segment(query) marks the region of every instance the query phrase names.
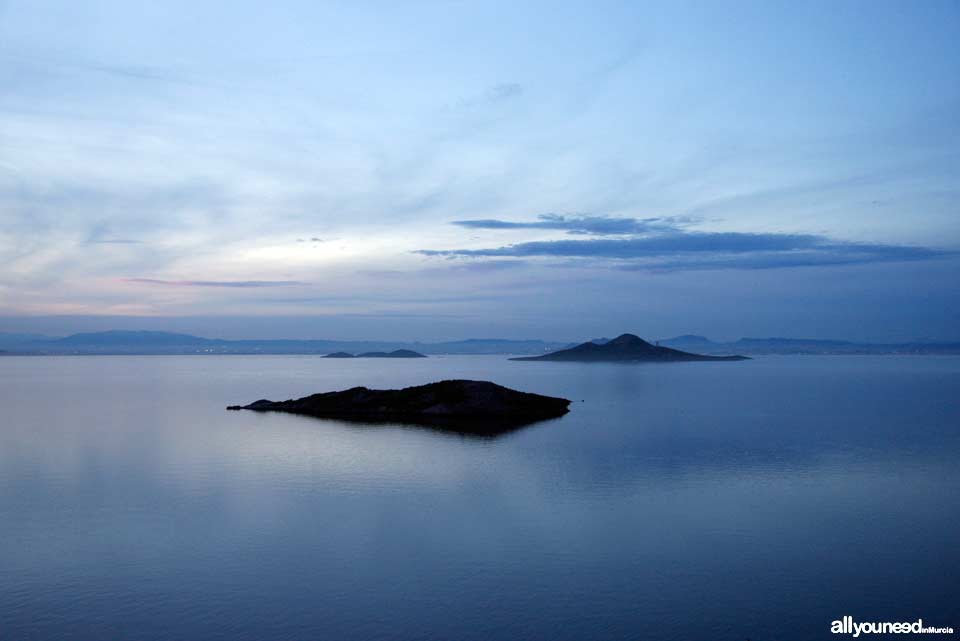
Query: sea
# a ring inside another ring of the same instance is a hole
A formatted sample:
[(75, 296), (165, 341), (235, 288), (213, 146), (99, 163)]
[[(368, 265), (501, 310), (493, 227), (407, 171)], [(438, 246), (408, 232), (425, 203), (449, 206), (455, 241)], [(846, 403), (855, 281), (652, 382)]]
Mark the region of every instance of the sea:
[[(464, 640), (742, 640), (837, 639), (830, 625), (848, 615), (858, 622), (914, 622), (960, 629), (960, 358), (952, 356), (765, 356), (742, 362), (628, 364), (513, 362), (502, 356), (436, 356), (423, 359), (326, 359), (316, 356), (0, 356), (0, 639), (155, 641)], [(458, 378), (492, 381), (512, 388), (572, 399), (570, 414), (491, 439), (409, 426), (351, 424), (284, 414), (225, 411), (225, 406), (354, 387), (394, 388)]]

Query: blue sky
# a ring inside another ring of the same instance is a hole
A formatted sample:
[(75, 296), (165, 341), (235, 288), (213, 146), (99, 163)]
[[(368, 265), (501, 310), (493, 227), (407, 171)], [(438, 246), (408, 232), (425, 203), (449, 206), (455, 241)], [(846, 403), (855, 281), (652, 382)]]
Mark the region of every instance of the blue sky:
[(960, 4), (947, 2), (482, 3), (460, 2), (0, 2), (0, 331), (149, 328), (228, 336), (432, 339), (488, 336), (572, 339), (631, 331), (653, 337), (693, 332), (719, 338), (777, 335), (870, 340), (960, 339)]

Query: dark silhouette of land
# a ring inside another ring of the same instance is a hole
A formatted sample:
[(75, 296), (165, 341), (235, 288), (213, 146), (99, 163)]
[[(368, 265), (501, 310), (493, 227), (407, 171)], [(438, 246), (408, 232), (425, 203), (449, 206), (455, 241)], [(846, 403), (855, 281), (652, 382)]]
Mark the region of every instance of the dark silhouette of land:
[(527, 357), (517, 357), (509, 360), (522, 361), (608, 362), (668, 362), (691, 361), (730, 361), (749, 360), (748, 357), (739, 355), (717, 356), (697, 354), (652, 344), (635, 335), (627, 333), (601, 344), (591, 341), (586, 342), (571, 348), (539, 356)]
[(399, 349), (390, 352), (380, 351), (365, 352), (356, 355), (342, 351), (326, 354), (323, 358), (425, 358), (425, 355), (415, 351), (406, 349)]
[(506, 432), (540, 421), (561, 416), (568, 412), (569, 400), (513, 390), (487, 381), (448, 380), (397, 390), (372, 390), (365, 387), (357, 387), (341, 391), (321, 393), (297, 399), (282, 401), (259, 400), (246, 406), (228, 406), (228, 410), (274, 411), (365, 423), (379, 423), (386, 422), (419, 425), (448, 431), (478, 434), (494, 434)]
[(415, 351), (407, 349), (399, 349), (390, 352), (378, 351), (361, 353), (357, 356), (360, 358), (424, 358), (425, 355)]

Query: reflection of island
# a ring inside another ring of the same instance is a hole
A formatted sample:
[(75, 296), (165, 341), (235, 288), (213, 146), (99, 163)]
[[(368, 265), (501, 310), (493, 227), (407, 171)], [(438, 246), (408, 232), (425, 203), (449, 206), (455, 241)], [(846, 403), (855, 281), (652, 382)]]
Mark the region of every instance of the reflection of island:
[(293, 400), (279, 401), (260, 400), (245, 406), (229, 406), (228, 410), (276, 411), (364, 423), (402, 423), (426, 426), (447, 431), (492, 435), (512, 430), (538, 421), (562, 416), (568, 412), (570, 400), (517, 391), (487, 381), (449, 380), (397, 390), (372, 390), (365, 387), (357, 387), (342, 391), (321, 393)]
[(356, 355), (343, 351), (327, 354), (322, 358), (425, 358), (425, 355), (408, 349), (398, 349), (391, 352), (377, 351), (371, 352), (367, 352)]
[(746, 357), (737, 355), (725, 356), (711, 356), (691, 353), (651, 344), (632, 334), (624, 334), (604, 344), (587, 342), (571, 348), (539, 356), (527, 357), (517, 357), (509, 360), (524, 361), (561, 361), (584, 362), (663, 362), (686, 361), (727, 361), (750, 360)]

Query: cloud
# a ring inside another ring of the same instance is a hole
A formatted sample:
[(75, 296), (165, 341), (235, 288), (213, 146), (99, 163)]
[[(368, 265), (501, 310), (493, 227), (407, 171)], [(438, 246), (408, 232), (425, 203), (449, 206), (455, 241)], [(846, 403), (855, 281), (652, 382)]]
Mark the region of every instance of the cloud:
[(562, 240), (529, 242), (484, 249), (421, 250), (416, 253), (431, 256), (489, 258), (547, 258), (590, 259), (609, 262), (618, 269), (661, 271), (700, 269), (770, 269), (774, 268), (926, 260), (954, 254), (948, 251), (916, 246), (860, 243), (834, 240), (824, 236), (811, 234), (671, 231), (667, 233), (619, 239)]
[(102, 221), (98, 221), (93, 224), (89, 232), (86, 244), (117, 244), (121, 245), (128, 244), (141, 244), (142, 240), (117, 235), (111, 232), (110, 226)]
[(487, 94), (490, 99), (494, 101), (508, 99), (523, 94), (523, 87), (518, 83), (500, 83), (491, 88)]
[(513, 82), (501, 83), (492, 86), (482, 93), (482, 94), (460, 100), (456, 105), (461, 108), (469, 108), (487, 106), (496, 104), (516, 98), (523, 94), (524, 89), (521, 84)]
[(537, 221), (509, 221), (498, 219), (462, 220), (451, 223), (459, 226), (474, 229), (529, 229), (562, 230), (574, 235), (623, 235), (670, 231), (676, 231), (683, 225), (693, 223), (695, 219), (684, 217), (657, 217), (641, 219), (633, 218), (617, 218), (601, 216), (569, 216), (549, 213), (538, 216)]
[(746, 270), (758, 270), (801, 267), (836, 266), (878, 263), (920, 261), (949, 256), (953, 253), (918, 247), (880, 246), (862, 246), (859, 251), (854, 247), (834, 248), (805, 251), (777, 252), (763, 252), (755, 254), (728, 255), (660, 260), (648, 264), (633, 262), (621, 264), (617, 268), (629, 271), (641, 271), (664, 272), (731, 269)]
[(257, 288), (299, 286), (309, 285), (308, 283), (297, 281), (272, 281), (258, 280), (234, 281), (179, 280), (179, 281), (145, 278), (125, 278), (124, 282), (153, 285), (187, 287), (212, 287), (235, 288)]

